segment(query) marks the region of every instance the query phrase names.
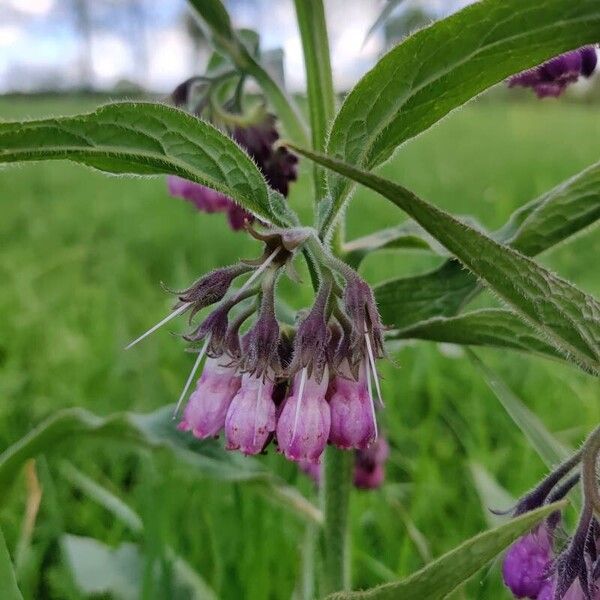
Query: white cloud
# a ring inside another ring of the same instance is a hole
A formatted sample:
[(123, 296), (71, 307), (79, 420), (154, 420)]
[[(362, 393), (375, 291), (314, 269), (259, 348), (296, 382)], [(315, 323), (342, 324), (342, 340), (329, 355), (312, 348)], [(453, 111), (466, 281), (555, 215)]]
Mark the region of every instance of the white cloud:
[(54, 5), (54, 0), (8, 0), (8, 1), (12, 8), (23, 13), (39, 16), (48, 14)]
[(4, 25), (0, 27), (0, 47), (5, 46), (9, 46), (13, 44), (19, 40), (22, 36), (23, 32), (21, 28), (15, 25)]

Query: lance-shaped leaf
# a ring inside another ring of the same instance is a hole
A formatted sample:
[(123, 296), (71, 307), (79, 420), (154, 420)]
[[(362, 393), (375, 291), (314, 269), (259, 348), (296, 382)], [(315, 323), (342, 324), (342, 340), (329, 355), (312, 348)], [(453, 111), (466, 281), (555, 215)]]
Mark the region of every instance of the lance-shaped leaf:
[(591, 372), (600, 373), (600, 303), (568, 282), (554, 275), (530, 259), (461, 222), (442, 210), (423, 200), (402, 186), (329, 157), (303, 149), (297, 149), (300, 153), (341, 174), (378, 192), (409, 215), (453, 254), (472, 272), (487, 284), (489, 288), (551, 342), (570, 360), (579, 364)]
[[(26, 460), (55, 448), (59, 443), (79, 437), (103, 438), (134, 445), (140, 447), (169, 452), (175, 459), (184, 463), (206, 477), (235, 482), (245, 482), (254, 486), (268, 498), (281, 504), (309, 521), (321, 522), (321, 512), (298, 492), (263, 467), (259, 461), (245, 458), (240, 455), (226, 452), (217, 444), (210, 440), (199, 442), (189, 435), (177, 430), (172, 419), (173, 406), (167, 406), (152, 413), (145, 414), (129, 413), (119, 413), (103, 418), (82, 409), (67, 409), (60, 411), (40, 424), (24, 437), (0, 454), (0, 489), (6, 490), (12, 482)], [(5, 493), (0, 499), (0, 507), (5, 497)]]
[(390, 332), (387, 337), (391, 339), (419, 339), (464, 345), (483, 346), (515, 349), (520, 351), (537, 353), (555, 358), (565, 358), (558, 351), (525, 322), (510, 311), (502, 309), (480, 309), (449, 318), (436, 317), (426, 321), (419, 322), (406, 328)]
[(173, 174), (201, 184), (225, 194), (267, 223), (276, 220), (270, 205), (268, 188), (261, 173), (249, 156), (231, 139), (207, 123), (178, 109), (159, 104), (144, 102), (123, 102), (103, 106), (91, 113), (75, 116), (20, 122), (0, 122), (0, 163), (62, 159), (67, 159), (111, 173), (145, 175)]
[[(424, 131), (451, 111), (508, 76), (538, 64), (553, 56), (600, 39), (600, 4), (595, 0), (527, 0), (482, 0), (445, 19), (415, 33), (387, 54), (364, 76), (347, 97), (332, 126), (327, 153), (348, 163), (369, 169), (385, 161), (400, 144)], [(329, 185), (334, 202), (323, 229), (328, 230), (352, 187), (351, 183), (334, 174), (330, 174)]]
[[(485, 381), (513, 421), (548, 468), (550, 471), (572, 456), (576, 452), (556, 438), (546, 427), (539, 417), (528, 408), (521, 399), (514, 394), (499, 375), (487, 367), (472, 350), (467, 350), (468, 356), (481, 373)], [(582, 498), (580, 489), (576, 488), (570, 492), (570, 500), (579, 511), (582, 506)]]
[[(372, 252), (384, 250), (397, 250), (406, 249), (431, 251), (442, 256), (448, 256), (447, 250), (441, 245), (419, 225), (410, 219), (408, 219), (399, 225), (381, 230), (369, 235), (346, 242), (343, 246), (344, 260), (356, 268), (366, 256)], [(460, 220), (466, 222), (474, 227), (483, 230), (483, 226), (470, 216), (461, 216)]]
[(506, 548), (519, 537), (534, 527), (551, 513), (564, 507), (566, 503), (560, 502), (529, 512), (498, 527), (480, 534), (466, 541), (460, 546), (427, 565), (426, 567), (402, 581), (382, 585), (368, 590), (357, 592), (338, 592), (327, 597), (328, 600), (409, 600), (442, 600)]
[(0, 597), (4, 600), (24, 600), (18, 587), (14, 570), (2, 531), (0, 529)]
[[(588, 227), (600, 218), (600, 163), (596, 163), (540, 197), (519, 208), (509, 220), (493, 237), (512, 246), (524, 254), (531, 256), (540, 253)], [(476, 278), (461, 267), (457, 260), (449, 260), (440, 267), (422, 275), (388, 281), (376, 287), (375, 292), (383, 320), (386, 324), (401, 328), (438, 316), (453, 316), (482, 289)]]

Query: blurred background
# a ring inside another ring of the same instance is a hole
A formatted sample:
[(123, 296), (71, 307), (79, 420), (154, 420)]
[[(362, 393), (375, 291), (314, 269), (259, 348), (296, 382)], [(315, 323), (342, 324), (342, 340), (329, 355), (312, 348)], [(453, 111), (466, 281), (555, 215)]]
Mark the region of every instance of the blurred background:
[[(103, 417), (124, 410), (138, 414), (159, 411), (177, 398), (193, 361), (180, 340), (164, 330), (125, 354), (123, 345), (163, 317), (172, 302), (159, 284), (180, 289), (209, 269), (259, 254), (257, 243), (229, 230), (223, 215), (198, 214), (190, 204), (167, 196), (165, 180), (109, 177), (63, 161), (0, 168), (0, 452), (16, 443), (42, 421), (79, 406)], [(132, 598), (302, 598), (302, 559), (314, 536), (312, 526), (258, 485), (222, 480), (183, 453), (146, 450), (62, 425), (11, 486), (0, 478), (0, 524), (17, 567), (20, 586), (26, 599)], [(373, 492), (355, 492), (352, 499), (353, 586), (360, 589), (405, 576), (496, 521), (487, 508), (506, 508), (546, 472), (546, 466), (461, 348), (421, 342), (393, 349), (399, 368), (385, 363), (383, 428), (392, 447), (384, 487)], [(124, 98), (163, 99), (181, 80), (202, 72), (211, 49), (183, 0), (0, 0), (0, 120), (86, 112), (109, 100)], [(513, 211), (598, 160), (600, 153), (600, 77), (573, 85), (562, 98), (538, 101), (531, 93), (499, 85), (401, 149), (380, 171), (455, 215), (471, 213), (490, 231), (502, 226)], [(597, 382), (574, 368), (546, 359), (487, 349), (476, 352), (511, 391), (513, 405), (534, 411), (536, 424), (567, 446), (575, 446), (600, 419)], [(462, 6), (468, 2), (406, 0), (368, 35), (386, 3), (373, 0), (325, 0), (336, 88), (342, 96), (381, 55), (411, 31)], [(302, 105), (305, 76), (292, 0), (227, 0), (235, 26), (258, 30), (264, 63)], [(542, 255), (540, 262), (588, 292), (600, 297), (600, 233), (597, 227)], [(370, 283), (422, 273), (439, 265), (442, 259), (426, 252), (384, 252), (365, 260), (362, 271)], [(404, 216), (369, 191), (360, 190), (348, 212), (348, 240), (403, 221)], [(495, 563), (455, 593), (455, 599), (506, 599)], [(272, 451), (258, 464), (317, 503), (313, 482)], [(310, 215), (310, 167), (303, 163), (289, 201), (304, 217)], [(281, 286), (291, 306), (306, 306), (311, 297)], [(217, 453), (221, 440), (198, 446), (200, 452)], [(474, 305), (491, 306), (495, 299), (483, 293)]]

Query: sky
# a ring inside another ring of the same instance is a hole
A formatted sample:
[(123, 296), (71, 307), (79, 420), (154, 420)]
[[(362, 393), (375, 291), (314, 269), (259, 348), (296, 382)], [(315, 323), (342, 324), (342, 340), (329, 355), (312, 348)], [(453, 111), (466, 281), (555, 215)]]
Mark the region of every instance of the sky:
[[(11, 91), (33, 91), (41, 89), (70, 89), (85, 80), (96, 89), (112, 89), (119, 81), (128, 80), (156, 92), (166, 93), (191, 75), (201, 73), (207, 57), (207, 52), (198, 52), (186, 31), (185, 16), (188, 10), (185, 0), (0, 0), (0, 93)], [(385, 37), (381, 29), (364, 44), (366, 34), (387, 0), (325, 0), (335, 83), (338, 90), (348, 89), (374, 64), (385, 48)], [(225, 0), (235, 26), (251, 28), (261, 32), (261, 50), (283, 49), (286, 87), (292, 91), (304, 90), (305, 80), (301, 43), (296, 26), (293, 0)], [(399, 11), (418, 2), (438, 16), (452, 11), (472, 0), (405, 0)], [(88, 7), (88, 20), (92, 25), (88, 45), (79, 26), (82, 13), (76, 9), (83, 4)]]

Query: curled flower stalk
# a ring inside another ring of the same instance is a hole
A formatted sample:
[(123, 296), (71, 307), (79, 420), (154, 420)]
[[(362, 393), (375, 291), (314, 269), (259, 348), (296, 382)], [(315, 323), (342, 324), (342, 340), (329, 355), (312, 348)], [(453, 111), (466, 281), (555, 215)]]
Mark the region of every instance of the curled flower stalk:
[(517, 515), (564, 498), (581, 480), (584, 502), (574, 534), (565, 542), (556, 533), (561, 520), (561, 513), (555, 513), (531, 532), (517, 540), (506, 554), (503, 565), (503, 581), (516, 598), (530, 598), (536, 600), (598, 600), (600, 596), (600, 514), (598, 510), (599, 484), (597, 468), (600, 452), (600, 426), (588, 438), (580, 451), (550, 474), (518, 503), (513, 512)]

